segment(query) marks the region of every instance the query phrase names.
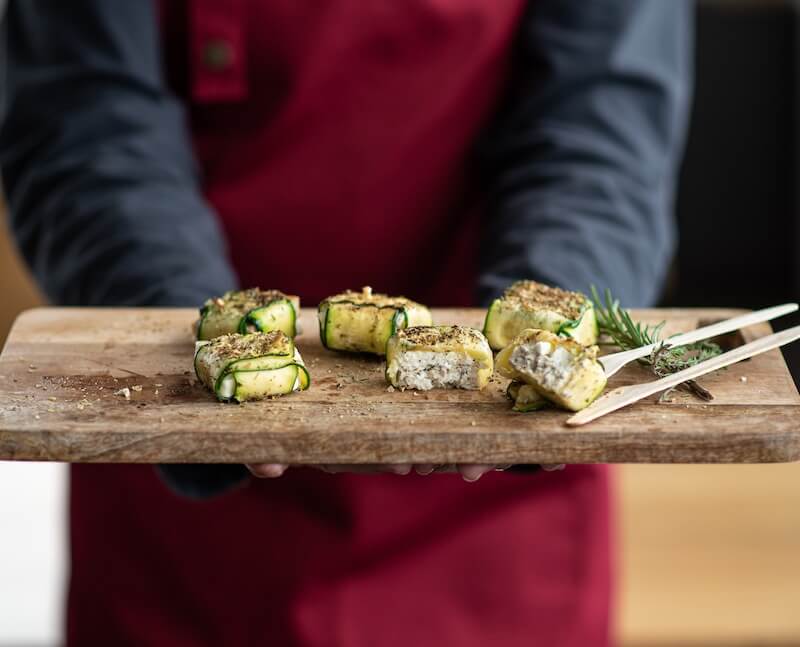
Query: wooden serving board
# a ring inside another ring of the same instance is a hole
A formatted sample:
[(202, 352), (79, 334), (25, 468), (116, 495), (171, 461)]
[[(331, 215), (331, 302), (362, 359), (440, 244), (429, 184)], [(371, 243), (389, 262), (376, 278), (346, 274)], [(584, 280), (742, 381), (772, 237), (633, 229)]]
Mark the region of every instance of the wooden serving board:
[[(578, 429), (565, 426), (566, 412), (554, 410), (525, 414), (513, 412), (504, 394), (506, 381), (497, 377), (483, 392), (444, 390), (421, 392), (387, 390), (381, 359), (324, 351), (318, 337), (315, 311), (303, 309), (301, 321), (304, 333), (296, 340), (312, 376), (311, 390), (271, 400), (240, 405), (219, 403), (195, 379), (192, 370), (194, 309), (118, 309), (40, 308), (23, 313), (16, 322), (0, 359), (0, 459), (84, 462), (274, 462), (296, 464), (333, 463), (553, 463), (692, 462), (715, 463), (780, 462), (800, 460), (800, 398), (779, 351), (772, 351), (700, 380), (716, 397), (707, 405), (679, 391), (668, 404), (650, 398)], [(667, 335), (739, 314), (732, 310), (654, 310), (635, 313), (644, 322), (668, 321)], [(434, 310), (435, 322), (481, 326), (484, 310)], [(644, 368), (634, 364), (612, 378), (610, 387), (652, 378)], [(763, 324), (743, 331), (739, 343), (770, 333), (770, 326)], [(130, 401), (115, 393), (125, 387), (131, 390)]]

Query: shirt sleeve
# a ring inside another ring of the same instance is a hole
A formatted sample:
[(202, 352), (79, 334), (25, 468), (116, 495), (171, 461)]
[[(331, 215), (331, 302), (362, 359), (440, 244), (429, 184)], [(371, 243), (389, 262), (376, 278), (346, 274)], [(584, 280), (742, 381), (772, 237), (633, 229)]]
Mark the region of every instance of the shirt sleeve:
[[(233, 288), (237, 281), (226, 255), (224, 240), (213, 211), (202, 198), (181, 105), (164, 87), (153, 2), (19, 0), (10, 4), (2, 28), (9, 61), (4, 71), (3, 122), (0, 131), (0, 160), (13, 234), (38, 283), (52, 302), (71, 305), (159, 305), (196, 306), (209, 296)], [(163, 466), (161, 472), (172, 487), (189, 496), (204, 496), (223, 491), (242, 481), (247, 473), (242, 465), (223, 466)]]
[(0, 159), (13, 233), (25, 258), (46, 295), (54, 302), (72, 305), (197, 305), (210, 295), (236, 286), (216, 218), (201, 196), (181, 106), (162, 83), (154, 3), (83, 0), (66, 3), (43, 0), (21, 0), (10, 4), (5, 24), (8, 52), (5, 117), (0, 134)]
[(591, 284), (610, 289), (625, 306), (651, 305), (658, 297), (673, 253), (675, 230), (672, 213), (677, 173), (685, 135), (691, 86), (692, 34), (691, 3), (685, 0), (539, 0), (532, 2), (520, 31), (507, 102), (479, 147), (480, 166), (488, 188), (481, 254), (479, 300), (487, 303), (515, 279), (528, 278), (586, 292)]

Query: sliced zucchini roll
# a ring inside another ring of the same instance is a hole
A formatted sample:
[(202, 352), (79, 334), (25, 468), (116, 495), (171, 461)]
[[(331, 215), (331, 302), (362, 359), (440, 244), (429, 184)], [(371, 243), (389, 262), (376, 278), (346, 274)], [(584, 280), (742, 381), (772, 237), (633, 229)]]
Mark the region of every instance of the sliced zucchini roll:
[(597, 360), (598, 346), (585, 347), (571, 339), (561, 337), (549, 331), (529, 329), (519, 334), (496, 358), (497, 371), (505, 377), (529, 384), (544, 398), (568, 410), (577, 411), (589, 405), (602, 391), (607, 383), (602, 365)]
[(493, 374), (493, 355), (486, 339), (478, 330), (460, 326), (418, 326), (398, 331), (390, 338), (386, 347), (386, 379), (392, 386), (402, 389), (428, 390), (439, 388), (483, 389)]
[(207, 342), (198, 342), (195, 355), (194, 366), (197, 377), (206, 387), (212, 390), (220, 401), (238, 401), (256, 400), (307, 389), (310, 383), (310, 377), (301, 357), (292, 340), (279, 330), (267, 333), (237, 334), (224, 335)]
[(545, 330), (568, 337), (585, 346), (595, 344), (598, 336), (598, 327), (592, 302), (585, 296), (577, 292), (571, 292), (532, 281), (518, 281), (508, 288), (503, 296), (492, 303), (487, 313), (484, 328), (484, 332), (493, 350), (502, 350), (523, 330), (531, 328)]
[(209, 340), (222, 335), (236, 333), (245, 334), (255, 332), (281, 331), (289, 337), (294, 338), (299, 332), (297, 320), (300, 310), (299, 297), (287, 295), (277, 290), (262, 290), (257, 287), (244, 290), (227, 292), (223, 296), (207, 300), (200, 310), (200, 319), (197, 324), (197, 340)]
[(534, 387), (523, 382), (512, 380), (509, 384), (506, 391), (507, 396), (514, 404), (512, 409), (516, 411), (525, 413), (540, 410), (548, 405), (548, 401), (536, 391)]
[(318, 311), (322, 344), (327, 348), (332, 350), (373, 353), (379, 355), (385, 355), (387, 341), (396, 331), (413, 326), (426, 326), (432, 324), (432, 317), (427, 307), (403, 297), (391, 297), (384, 294), (373, 293), (370, 287), (364, 287), (361, 292), (349, 291), (330, 297), (320, 303)]

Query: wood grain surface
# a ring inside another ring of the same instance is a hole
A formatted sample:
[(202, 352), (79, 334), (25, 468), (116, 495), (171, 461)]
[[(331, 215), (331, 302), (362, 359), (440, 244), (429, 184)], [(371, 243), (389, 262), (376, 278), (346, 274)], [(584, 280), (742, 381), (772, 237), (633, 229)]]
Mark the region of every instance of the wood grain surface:
[[(301, 320), (304, 333), (296, 340), (312, 376), (310, 390), (271, 400), (240, 405), (219, 403), (194, 379), (192, 323), (197, 312), (190, 309), (118, 309), (40, 308), (24, 312), (15, 323), (0, 360), (0, 459), (84, 462), (277, 462), (299, 464), (328, 463), (595, 463), (747, 463), (800, 461), (800, 399), (779, 351), (773, 351), (701, 379), (716, 398), (706, 405), (678, 391), (669, 403), (658, 403), (655, 396), (578, 429), (565, 426), (566, 412), (551, 410), (528, 414), (514, 413), (504, 395), (506, 381), (496, 377), (484, 392), (442, 390), (423, 392), (389, 392), (383, 376), (383, 363), (377, 358), (333, 353), (320, 347), (315, 311), (304, 309)], [(667, 335), (738, 314), (733, 310), (662, 310), (637, 312), (636, 316), (646, 321), (668, 320)], [(435, 322), (481, 326), (482, 310), (434, 310)], [(628, 366), (610, 380), (610, 387), (652, 379), (643, 367)], [(770, 333), (766, 323), (743, 331), (744, 341)], [(132, 390), (130, 400), (115, 394), (125, 386)]]

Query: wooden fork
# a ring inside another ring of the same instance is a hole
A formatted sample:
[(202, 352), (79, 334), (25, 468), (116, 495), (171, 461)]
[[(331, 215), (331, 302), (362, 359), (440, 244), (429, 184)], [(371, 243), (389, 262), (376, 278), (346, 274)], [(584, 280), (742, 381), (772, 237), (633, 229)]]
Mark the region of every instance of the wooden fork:
[[(798, 303), (788, 303), (744, 314), (665, 339), (663, 343), (668, 347), (678, 347), (734, 331), (747, 326), (771, 320), (798, 310)], [(626, 351), (606, 355), (599, 358), (607, 378), (612, 376), (627, 364), (635, 360), (648, 356), (661, 345), (662, 341), (656, 343)]]
[(784, 331), (760, 338), (691, 367), (650, 382), (617, 388), (604, 395), (588, 407), (566, 420), (567, 424), (573, 426), (582, 425), (648, 396), (676, 386), (684, 382), (701, 376), (718, 369), (797, 340), (800, 336), (800, 325)]

